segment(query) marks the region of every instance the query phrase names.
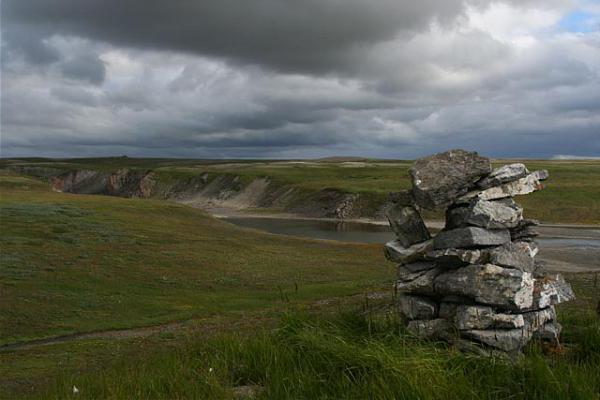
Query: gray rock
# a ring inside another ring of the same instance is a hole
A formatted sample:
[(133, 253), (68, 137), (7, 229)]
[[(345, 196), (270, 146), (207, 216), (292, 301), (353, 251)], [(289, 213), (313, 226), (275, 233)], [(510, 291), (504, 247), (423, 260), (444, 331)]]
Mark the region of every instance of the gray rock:
[(389, 193), (389, 200), (393, 203), (402, 206), (415, 206), (414, 196), (411, 190), (404, 190), (402, 191)]
[(439, 306), (438, 314), (439, 318), (443, 318), (449, 320), (449, 321), (453, 321), (455, 320), (459, 303), (442, 301)]
[(527, 272), (533, 272), (535, 268), (534, 257), (537, 252), (537, 246), (526, 242), (509, 242), (492, 250), (490, 254), (490, 263), (504, 267), (518, 269)]
[(536, 237), (539, 236), (539, 232), (535, 228), (536, 225), (532, 224), (530, 220), (523, 220), (515, 228), (510, 229), (511, 241), (517, 241), (519, 240), (524, 241), (528, 241), (532, 240)]
[(398, 241), (403, 247), (408, 247), (414, 244), (423, 242), (431, 238), (431, 237), (420, 214), (414, 207), (408, 206), (404, 206), (397, 204), (393, 204), (386, 212), (386, 216), (392, 229), (395, 233)]
[(556, 313), (554, 308), (555, 307), (551, 306), (544, 309), (528, 312), (521, 314), (524, 320), (524, 328), (532, 334), (541, 329), (545, 325), (550, 322), (556, 320)]
[(484, 249), (472, 249), (450, 248), (435, 250), (426, 253), (425, 258), (431, 260), (435, 260), (440, 266), (449, 267), (458, 267), (467, 264), (484, 264), (489, 262), (490, 255), (488, 250)]
[(533, 333), (533, 338), (535, 339), (553, 342), (558, 345), (562, 328), (561, 324), (557, 322), (553, 321), (545, 324)]
[(545, 180), (549, 178), (549, 172), (546, 170), (536, 170), (538, 171), (534, 171), (533, 173), (537, 179), (541, 181)]
[(534, 268), (533, 275), (535, 279), (540, 279), (546, 277), (549, 273), (546, 266), (546, 262), (544, 261), (535, 261), (534, 264)]
[(510, 355), (504, 351), (498, 350), (491, 347), (485, 346), (479, 343), (468, 340), (462, 339), (453, 339), (452, 344), (460, 351), (466, 353), (471, 353), (479, 356), (486, 357), (490, 357), (503, 359), (509, 361), (514, 358), (509, 357), (515, 354), (514, 353)]
[(527, 343), (532, 336), (522, 329), (512, 329), (506, 330), (494, 329), (492, 330), (471, 330), (461, 331), (461, 335), (474, 340), (478, 342), (501, 350), (507, 352), (515, 352), (521, 350)]
[(540, 224), (539, 220), (533, 219), (523, 219), (519, 224), (518, 226), (526, 227), (533, 226), (539, 226)]
[(575, 295), (570, 285), (566, 282), (561, 274), (552, 274), (535, 280), (534, 289), (534, 295), (531, 309), (542, 309), (568, 301), (575, 299)]
[(402, 246), (397, 240), (391, 241), (385, 244), (384, 253), (388, 260), (396, 263), (405, 264), (421, 260), (423, 260), (426, 253), (433, 249), (433, 241), (431, 238), (430, 240), (407, 247)]
[(475, 152), (469, 152), (462, 150), (452, 150), (416, 160), (410, 171), (413, 185), (413, 191), (416, 203), (420, 206), (427, 209), (434, 209), (447, 206), (460, 196), (466, 193), (470, 185), (491, 172), (490, 159), (480, 156)]
[(464, 220), (468, 224), (477, 226), (488, 229), (494, 229), (513, 228), (517, 226), (522, 219), (522, 215), (523, 209), (511, 200), (507, 201), (490, 201), (478, 199), (470, 206)]
[(407, 270), (413, 273), (417, 273), (422, 272), (436, 268), (436, 263), (431, 261), (432, 260), (429, 260), (425, 261), (419, 261), (403, 265), (401, 269)]
[(400, 266), (398, 269), (398, 279), (395, 285), (396, 290), (404, 292), (420, 294), (434, 294), (434, 281), (436, 277), (442, 271), (438, 268), (435, 268), (417, 272), (412, 272), (404, 266)]
[(459, 304), (473, 305), (474, 301), (470, 298), (458, 295), (444, 295), (441, 299), (442, 302), (454, 303)]
[(527, 309), (533, 305), (533, 296), (534, 280), (531, 274), (519, 270), (505, 268), (490, 264), (483, 265), (471, 265), (443, 273), (437, 276), (434, 283), (434, 289), (439, 294), (457, 295), (471, 298), (479, 303), (520, 310)]
[(480, 330), (492, 328), (507, 329), (512, 329), (523, 328), (525, 325), (524, 317), (519, 314), (513, 314), (497, 313), (489, 306), (474, 306), (459, 305), (456, 310), (456, 323), (459, 330)]
[(513, 197), (517, 195), (524, 195), (544, 188), (540, 181), (548, 178), (548, 173), (545, 171), (536, 171), (520, 179), (497, 186), (489, 188), (484, 190), (472, 191), (456, 199), (457, 204), (469, 202), (472, 198), (479, 198), (485, 200), (492, 200)]
[(438, 311), (438, 306), (436, 302), (428, 298), (420, 296), (400, 295), (398, 300), (399, 310), (405, 317), (411, 320), (419, 319), (420, 320), (427, 320), (436, 318)]
[(415, 320), (408, 322), (407, 331), (417, 337), (424, 339), (434, 339), (449, 340), (454, 337), (454, 330), (451, 323), (445, 319), (438, 318), (440, 319), (426, 320)]
[(526, 176), (529, 172), (525, 165), (521, 163), (515, 163), (513, 164), (509, 164), (495, 169), (487, 176), (483, 178), (477, 182), (477, 186), (482, 189), (485, 189), (496, 186), (522, 178)]
[(465, 206), (453, 207), (446, 209), (446, 218), (445, 229), (449, 230), (467, 226), (466, 218), (470, 212), (469, 207)]
[(446, 231), (442, 231), (434, 238), (433, 249), (458, 248), (482, 246), (500, 245), (510, 241), (510, 235), (509, 231), (505, 229), (499, 230), (488, 230), (477, 227), (466, 227)]

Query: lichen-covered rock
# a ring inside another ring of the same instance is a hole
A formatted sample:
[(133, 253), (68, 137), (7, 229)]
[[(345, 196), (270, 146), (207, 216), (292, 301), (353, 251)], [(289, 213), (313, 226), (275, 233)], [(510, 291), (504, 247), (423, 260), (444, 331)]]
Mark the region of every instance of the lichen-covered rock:
[(433, 245), (434, 249), (457, 248), (465, 248), (479, 246), (487, 246), (500, 245), (510, 241), (510, 234), (507, 229), (493, 230), (489, 230), (477, 227), (466, 227), (441, 232), (435, 236)]
[(510, 199), (495, 201), (490, 201), (478, 199), (469, 207), (464, 219), (464, 223), (481, 227), (487, 229), (496, 229), (513, 228), (517, 226), (522, 219), (522, 215), (523, 209)]
[(392, 229), (396, 235), (398, 242), (404, 247), (409, 247), (414, 244), (423, 242), (430, 239), (431, 237), (419, 212), (414, 207), (395, 204), (386, 210), (386, 216)]
[(519, 314), (514, 314), (498, 313), (494, 311), (492, 307), (477, 305), (459, 305), (456, 309), (456, 322), (459, 330), (477, 330), (494, 328), (503, 329), (512, 329), (523, 328), (525, 325), (524, 317)]
[(459, 267), (468, 264), (484, 264), (489, 262), (490, 254), (489, 250), (485, 249), (475, 249), (453, 248), (449, 248), (445, 249), (440, 249), (431, 251), (425, 254), (425, 259), (434, 260), (441, 266), (448, 267)]
[(403, 206), (414, 206), (415, 204), (414, 196), (412, 190), (405, 190), (397, 192), (389, 192), (389, 198), (390, 202), (396, 205)]
[(461, 303), (443, 301), (439, 303), (438, 314), (439, 318), (443, 318), (453, 322), (455, 321), (457, 310)]
[[(549, 177), (547, 171), (529, 172), (523, 163), (515, 163), (491, 170), (489, 159), (461, 150), (454, 150), (418, 160), (411, 170), (413, 190), (390, 194), (390, 206), (386, 214), (398, 239), (386, 244), (385, 252), (388, 259), (399, 263), (396, 289), (401, 292), (398, 301), (399, 311), (409, 320), (407, 330), (420, 338), (445, 340), (461, 350), (486, 355), (514, 358), (532, 337), (551, 340), (558, 344), (560, 329), (553, 305), (575, 298), (571, 288), (560, 275), (549, 275), (534, 259), (539, 249), (535, 243), (537, 221), (523, 219), (522, 208), (512, 200), (512, 196), (530, 193), (543, 187), (541, 181)], [(445, 228), (432, 239), (419, 214), (421, 208), (433, 209), (447, 206)]]
[(459, 228), (467, 226), (466, 218), (470, 211), (468, 205), (464, 203), (464, 205), (453, 207), (451, 207), (446, 210), (446, 214), (445, 229), (448, 230)]
[(444, 272), (436, 277), (434, 287), (436, 293), (463, 296), (471, 298), (479, 303), (498, 306), (510, 309), (522, 310), (531, 307), (533, 303), (534, 280), (531, 274), (519, 270), (505, 268), (490, 264), (483, 265), (470, 265), (454, 270)]
[(536, 339), (553, 342), (558, 345), (562, 328), (561, 324), (557, 322), (553, 321), (545, 324), (533, 333), (533, 338)]
[(528, 272), (533, 272), (535, 268), (534, 256), (537, 254), (537, 246), (527, 242), (510, 242), (495, 248), (490, 253), (490, 263), (504, 267), (517, 269)]
[(529, 172), (525, 165), (521, 163), (513, 163), (495, 169), (487, 176), (477, 182), (477, 186), (481, 189), (485, 189), (496, 186), (522, 178), (529, 174)]
[(439, 319), (427, 320), (415, 320), (408, 322), (407, 331), (415, 336), (424, 339), (434, 339), (449, 340), (455, 336), (453, 332), (454, 329), (451, 323), (447, 319), (437, 318)]
[(465, 353), (469, 353), (484, 357), (490, 357), (508, 360), (513, 360), (515, 355), (518, 355), (518, 353), (512, 352), (510, 354), (502, 350), (499, 350), (495, 348), (484, 345), (481, 343), (475, 342), (471, 340), (461, 339), (456, 339), (451, 340), (451, 342), (458, 350)]
[(415, 244), (409, 247), (404, 247), (399, 241), (395, 240), (388, 242), (384, 247), (384, 254), (389, 261), (395, 262), (401, 264), (405, 264), (423, 260), (427, 252), (433, 249), (433, 240), (431, 239), (424, 242)]
[(438, 311), (438, 306), (436, 302), (429, 298), (421, 296), (405, 295), (401, 295), (398, 299), (399, 310), (402, 315), (411, 320), (419, 319), (420, 320), (427, 320), (436, 318)]
[(529, 332), (533, 333), (541, 329), (545, 325), (550, 322), (556, 320), (556, 312), (553, 306), (551, 306), (544, 309), (534, 311), (526, 312), (521, 314), (524, 320), (524, 329), (528, 330)]
[(532, 241), (535, 237), (539, 236), (538, 231), (534, 228), (540, 223), (536, 220), (529, 219), (525, 219), (520, 221), (518, 225), (510, 230), (511, 240), (514, 241)]
[(422, 272), (433, 269), (437, 267), (437, 263), (430, 261), (432, 260), (426, 260), (424, 261), (419, 261), (406, 264), (405, 264), (398, 270), (404, 270), (408, 271), (412, 273), (417, 273)]
[(507, 352), (516, 352), (521, 350), (531, 338), (531, 334), (522, 329), (510, 329), (506, 330), (502, 329), (494, 329), (490, 330), (469, 330), (461, 331), (461, 335), (474, 340), (478, 342), (501, 350)]
[(415, 272), (412, 271), (405, 266), (400, 266), (398, 269), (398, 279), (395, 286), (396, 290), (410, 293), (425, 294), (434, 294), (434, 281), (436, 277), (442, 271), (438, 268), (432, 268)]
[(548, 173), (544, 170), (541, 171), (536, 171), (524, 177), (517, 180), (483, 190), (473, 191), (457, 198), (456, 203), (462, 203), (469, 202), (472, 198), (477, 198), (485, 200), (493, 200), (528, 194), (544, 188), (540, 181), (548, 178)]
[(428, 209), (434, 209), (447, 206), (460, 196), (466, 193), (471, 185), (483, 176), (487, 175), (492, 171), (489, 158), (479, 156), (476, 152), (469, 152), (462, 150), (452, 150), (416, 160), (410, 171), (413, 185), (413, 191), (416, 203), (421, 207)]
[(548, 275), (535, 280), (532, 307), (534, 309), (541, 309), (575, 299), (575, 295), (570, 285), (566, 282), (561, 274), (555, 274), (553, 275)]

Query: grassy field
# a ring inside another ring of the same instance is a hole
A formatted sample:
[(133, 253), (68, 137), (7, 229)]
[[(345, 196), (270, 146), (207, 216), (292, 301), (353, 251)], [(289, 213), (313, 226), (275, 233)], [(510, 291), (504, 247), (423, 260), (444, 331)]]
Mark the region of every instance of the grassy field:
[[(233, 398), (239, 386), (259, 386), (261, 399), (317, 399), (407, 398), (440, 399), (564, 398), (597, 399), (600, 392), (600, 321), (594, 310), (600, 296), (598, 284), (593, 275), (569, 275), (579, 299), (558, 309), (564, 326), (565, 349), (559, 351), (530, 346), (525, 357), (515, 365), (497, 359), (484, 360), (460, 354), (442, 344), (416, 342), (399, 328), (397, 317), (389, 308), (394, 266), (384, 260), (380, 246), (349, 244), (282, 237), (234, 227), (198, 210), (168, 202), (56, 193), (41, 181), (5, 172), (0, 175), (0, 345), (85, 332), (133, 328), (127, 334), (107, 333), (94, 337), (0, 351), (0, 398)], [(172, 329), (143, 332), (145, 326), (182, 321)], [(364, 296), (374, 291), (383, 293), (383, 298), (371, 301)], [(81, 391), (74, 396), (73, 385)]]
[[(410, 188), (408, 170), (412, 161), (321, 162), (307, 161), (290, 162), (286, 161), (241, 161), (237, 160), (219, 161), (151, 159), (107, 158), (102, 159), (80, 159), (58, 160), (31, 159), (17, 160), (21, 164), (72, 169), (88, 168), (107, 171), (115, 171), (121, 168), (146, 169), (155, 171), (159, 182), (164, 185), (207, 172), (214, 174), (228, 174), (239, 176), (245, 183), (261, 177), (268, 177), (272, 184), (297, 188), (303, 193), (309, 193), (328, 188), (362, 195), (361, 208), (374, 210), (385, 201), (389, 192)], [(568, 161), (519, 160), (526, 164), (530, 170), (548, 169), (551, 177), (546, 183), (548, 190), (517, 198), (524, 205), (526, 216), (548, 223), (589, 224), (600, 224), (600, 160)], [(493, 162), (496, 166), (514, 162), (514, 160), (500, 160)], [(16, 160), (1, 160), (0, 167), (12, 164)], [(427, 214), (433, 218), (440, 218), (440, 214)]]
[(144, 326), (182, 320), (229, 316), (234, 320), (250, 313), (279, 311), (290, 301), (306, 304), (325, 298), (353, 295), (390, 281), (394, 267), (385, 261), (379, 246), (367, 245), (359, 246), (320, 241), (287, 238), (238, 228), (210, 217), (199, 210), (163, 201), (127, 199), (54, 193), (47, 185), (32, 179), (5, 173), (0, 176), (0, 212), (2, 231), (0, 246), (0, 345), (75, 333)]
[[(237, 174), (252, 179), (256, 177), (267, 176), (277, 182), (291, 184), (309, 191), (314, 191), (324, 188), (336, 188), (347, 192), (365, 194), (372, 197), (372, 201), (383, 201), (389, 192), (410, 188), (411, 184), (408, 172), (412, 161), (400, 162), (340, 163), (275, 164), (257, 164), (247, 165), (233, 164), (229, 166), (216, 165), (208, 166), (209, 170), (219, 170)], [(523, 160), (530, 170), (547, 169), (551, 178), (545, 183), (548, 189), (525, 196), (518, 197), (518, 201), (524, 205), (526, 216), (548, 222), (578, 224), (600, 224), (600, 161), (537, 161)], [(515, 161), (508, 160), (493, 163), (498, 166)]]

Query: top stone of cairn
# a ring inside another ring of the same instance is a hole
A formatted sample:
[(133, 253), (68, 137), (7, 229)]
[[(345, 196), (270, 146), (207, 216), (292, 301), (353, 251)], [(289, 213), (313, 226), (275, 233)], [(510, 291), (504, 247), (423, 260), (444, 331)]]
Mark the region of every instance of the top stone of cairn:
[(488, 175), (492, 170), (490, 159), (478, 155), (478, 153), (455, 149), (420, 159), (416, 161), (410, 171), (412, 179), (414, 197), (417, 205), (424, 208), (432, 210), (448, 206), (465, 193), (482, 177)]

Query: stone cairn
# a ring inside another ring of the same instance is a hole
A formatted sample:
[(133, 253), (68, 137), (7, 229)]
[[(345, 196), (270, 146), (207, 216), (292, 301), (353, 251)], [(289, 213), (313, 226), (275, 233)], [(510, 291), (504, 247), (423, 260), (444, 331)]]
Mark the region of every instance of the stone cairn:
[[(523, 219), (521, 207), (513, 201), (512, 196), (528, 194), (544, 188), (540, 182), (548, 178), (547, 170), (529, 172), (524, 164), (516, 163), (493, 169), (489, 159), (463, 150), (453, 150), (417, 160), (411, 169), (412, 190), (389, 194), (392, 204), (386, 214), (396, 239), (385, 245), (386, 258), (399, 264), (396, 286), (399, 310), (408, 322), (407, 329), (418, 337), (448, 341), (462, 350), (480, 353), (518, 354), (532, 337), (557, 342), (562, 328), (557, 321), (554, 305), (575, 298), (572, 289), (559, 274), (547, 274), (534, 259), (538, 251), (535, 241), (537, 220)], [(420, 214), (421, 209), (438, 210), (444, 208), (446, 213), (445, 226), (433, 239)]]

